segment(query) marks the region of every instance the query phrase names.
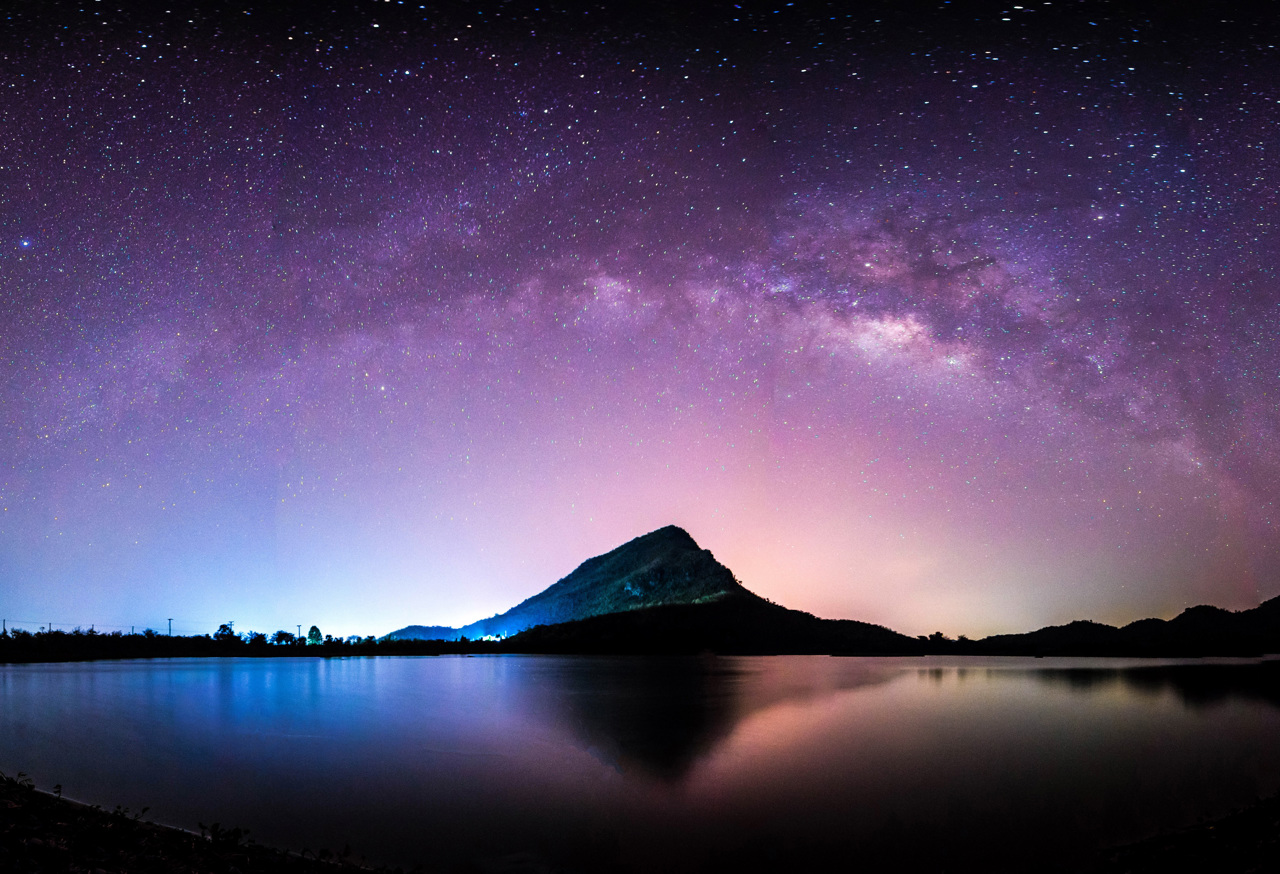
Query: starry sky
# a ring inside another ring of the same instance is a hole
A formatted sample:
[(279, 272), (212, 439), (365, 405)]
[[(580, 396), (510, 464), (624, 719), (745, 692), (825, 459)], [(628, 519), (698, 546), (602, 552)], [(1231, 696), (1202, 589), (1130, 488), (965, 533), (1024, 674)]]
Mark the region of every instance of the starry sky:
[(1225, 4), (1092, 2), (496, 3), (163, 4), (84, 1), (9, 3), (0, 23), (0, 607), (9, 624), (210, 631), (229, 619), (239, 629), (381, 634), (409, 623), (459, 625), (506, 609), (599, 553), (664, 524), (682, 525), (757, 594), (819, 615), (879, 622), (906, 633), (995, 634), (1083, 618), (1120, 623), (1207, 602), (1238, 610), (1280, 594), (1280, 276), (1280, 59), (1277, 23)]

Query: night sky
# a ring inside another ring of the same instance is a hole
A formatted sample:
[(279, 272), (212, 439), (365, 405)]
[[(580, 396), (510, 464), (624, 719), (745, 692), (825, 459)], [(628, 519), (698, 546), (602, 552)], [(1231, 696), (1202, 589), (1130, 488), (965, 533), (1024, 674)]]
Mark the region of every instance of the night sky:
[(19, 624), (208, 631), (231, 619), (241, 631), (318, 626), (335, 634), (381, 634), (408, 623), (461, 624), (507, 609), (597, 554), (664, 524), (681, 524), (758, 595), (823, 616), (880, 622), (903, 632), (987, 635), (1083, 618), (1119, 623), (1207, 602), (1239, 610), (1280, 593), (1280, 235), (1280, 25), (1220, 3), (647, 3), (619, 11), (613, 4), (352, 2), (317, 5), (81, 3), (7, 3), (0, 32), (0, 613)]

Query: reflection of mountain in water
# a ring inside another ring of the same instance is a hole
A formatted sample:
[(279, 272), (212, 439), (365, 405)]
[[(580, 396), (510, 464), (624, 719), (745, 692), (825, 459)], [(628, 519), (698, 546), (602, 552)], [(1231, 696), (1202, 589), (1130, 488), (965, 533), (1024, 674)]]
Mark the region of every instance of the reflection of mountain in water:
[(678, 779), (701, 756), (732, 731), (739, 706), (739, 690), (743, 681), (742, 670), (725, 660), (659, 659), (618, 659), (573, 661), (560, 676), (555, 715), (602, 758), (625, 769), (634, 766), (666, 780)]
[(1271, 660), (1262, 662), (1147, 665), (1121, 668), (1099, 668), (1083, 667), (1037, 670), (1032, 673), (1042, 682), (1055, 685), (1065, 685), (1082, 692), (1098, 690), (1120, 684), (1136, 692), (1154, 695), (1169, 691), (1176, 693), (1184, 704), (1193, 707), (1213, 706), (1233, 699), (1258, 700), (1280, 707), (1280, 661)]
[(887, 682), (903, 670), (887, 663), (860, 665), (842, 659), (824, 681), (821, 672), (803, 671), (787, 674), (749, 658), (699, 657), (608, 657), (556, 660), (548, 685), (541, 685), (531, 707), (566, 727), (600, 758), (624, 771), (637, 770), (666, 781), (679, 781), (699, 759), (711, 753), (747, 716), (784, 701), (815, 697), (837, 691)]

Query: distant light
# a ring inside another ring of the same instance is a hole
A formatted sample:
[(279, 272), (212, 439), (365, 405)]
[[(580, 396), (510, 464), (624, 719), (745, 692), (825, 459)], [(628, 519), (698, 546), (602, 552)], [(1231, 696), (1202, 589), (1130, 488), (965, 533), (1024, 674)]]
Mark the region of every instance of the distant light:
[(29, 248), (32, 244), (32, 240), (24, 238), (20, 240), (20, 246), (23, 248)]

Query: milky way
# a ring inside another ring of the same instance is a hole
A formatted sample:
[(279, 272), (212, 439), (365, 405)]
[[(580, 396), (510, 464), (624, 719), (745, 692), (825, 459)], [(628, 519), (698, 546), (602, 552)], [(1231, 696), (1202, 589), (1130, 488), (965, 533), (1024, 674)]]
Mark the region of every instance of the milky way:
[(636, 13), (592, 5), (355, 3), (336, 11), (191, 4), (171, 9), (26, 3), (0, 25), (0, 505), (0, 611), (22, 623), (212, 630), (220, 621), (265, 631), (315, 623), (338, 634), (381, 633), (409, 622), (458, 625), (512, 606), (593, 555), (662, 524), (679, 523), (762, 596), (822, 615), (879, 621), (906, 632), (996, 633), (1080, 618), (1120, 622), (1207, 602), (1239, 609), (1280, 593), (1280, 385), (1277, 196), (1280, 186), (1280, 68), (1276, 22), (1185, 4), (1167, 17), (1110, 3), (646, 4)]

